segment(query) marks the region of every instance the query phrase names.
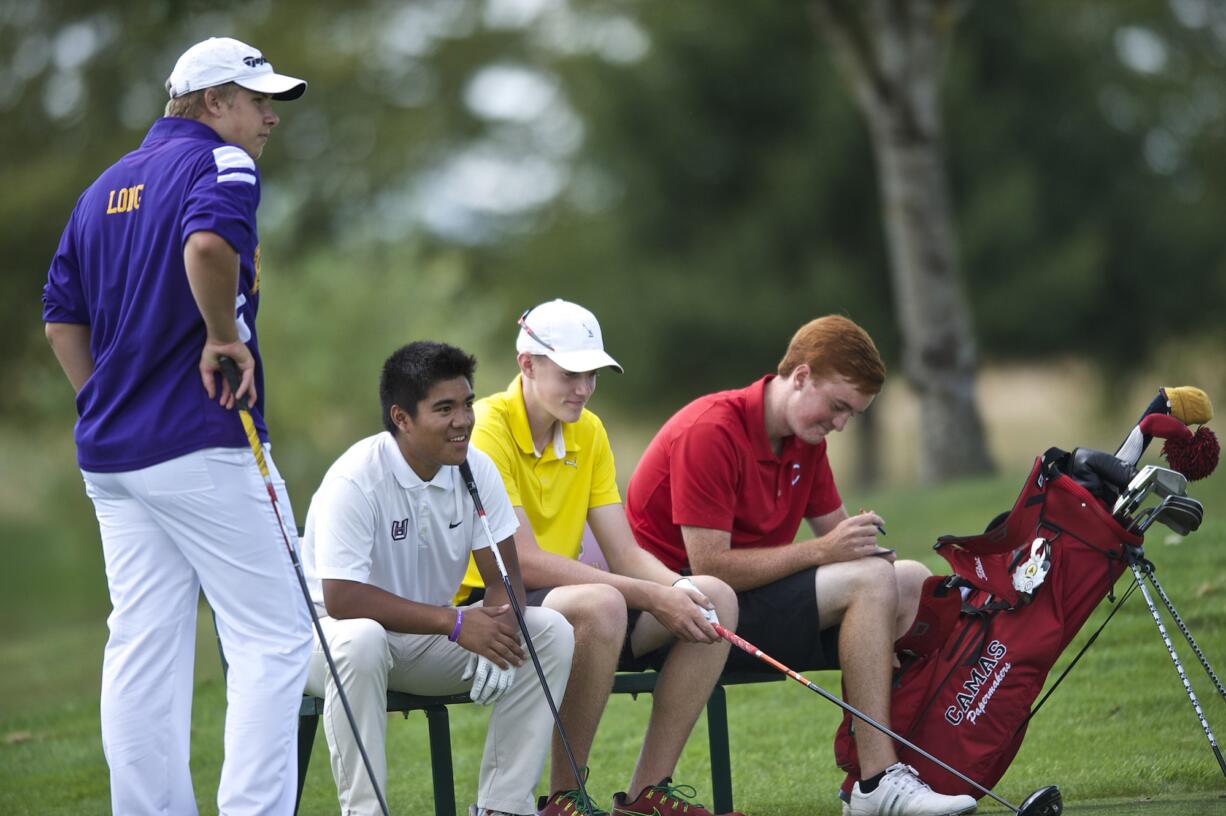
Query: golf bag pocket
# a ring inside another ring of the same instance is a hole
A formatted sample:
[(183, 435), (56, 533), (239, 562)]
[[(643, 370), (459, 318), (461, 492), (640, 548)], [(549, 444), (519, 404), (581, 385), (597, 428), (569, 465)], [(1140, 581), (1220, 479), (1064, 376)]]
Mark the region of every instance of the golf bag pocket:
[[(960, 602), (957, 617), (938, 647), (900, 654), (901, 667), (895, 672), (891, 698), (891, 726), (897, 732), (990, 789), (1003, 775), (1019, 749), (1028, 724), (1030, 709), (1054, 663), (1125, 568), (1123, 547), (1140, 544), (1140, 538), (1120, 528), (1098, 499), (1059, 470), (1059, 450), (1038, 459), (1018, 500), (1006, 518), (983, 535), (941, 538), (935, 547), (953, 567), (956, 574), (926, 583), (917, 620), (940, 618), (934, 607), (948, 608), (951, 589)], [(923, 780), (939, 793), (982, 795), (964, 782), (905, 746), (897, 745), (899, 759), (915, 767)], [(870, 727), (846, 715), (835, 736), (836, 761), (847, 774), (843, 788), (847, 793), (860, 776), (853, 730)], [(1030, 577), (1043, 573), (1027, 592), (1015, 588), (1015, 573), (1035, 564)]]

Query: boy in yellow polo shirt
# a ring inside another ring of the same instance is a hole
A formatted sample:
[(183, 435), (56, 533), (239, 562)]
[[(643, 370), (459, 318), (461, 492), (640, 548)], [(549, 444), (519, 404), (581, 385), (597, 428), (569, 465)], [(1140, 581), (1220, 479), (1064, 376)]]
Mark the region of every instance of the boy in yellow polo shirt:
[[(599, 324), (591, 312), (573, 303), (557, 299), (527, 310), (520, 318), (516, 350), (520, 373), (505, 391), (478, 401), (472, 443), (491, 458), (501, 474), (520, 526), (514, 537), (529, 602), (560, 611), (574, 626), (575, 644), (572, 671), (559, 712), (579, 766), (584, 767), (617, 670), (660, 669), (649, 724), (628, 792), (614, 796), (615, 816), (711, 816), (710, 811), (689, 800), (671, 779), (677, 760), (726, 660), (728, 646), (709, 625), (716, 618), (732, 630), (738, 621), (735, 595), (727, 584), (706, 575), (686, 579), (637, 546), (624, 516), (608, 436), (600, 419), (586, 408), (601, 369), (623, 369), (604, 350)], [(571, 816), (579, 804), (578, 786), (555, 733), (549, 795), (537, 804), (541, 816)], [(590, 527), (610, 568), (606, 572), (578, 560), (585, 523)], [(457, 597), (458, 603), (473, 602), (482, 594), (481, 578), (471, 566)]]

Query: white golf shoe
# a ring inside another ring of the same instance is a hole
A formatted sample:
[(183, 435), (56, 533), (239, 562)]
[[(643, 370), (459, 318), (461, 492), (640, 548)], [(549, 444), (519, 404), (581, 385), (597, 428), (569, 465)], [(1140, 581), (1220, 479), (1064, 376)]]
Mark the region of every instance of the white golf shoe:
[(845, 803), (844, 816), (953, 816), (970, 813), (976, 810), (975, 798), (966, 795), (950, 796), (936, 793), (920, 779), (913, 768), (902, 763), (896, 763), (888, 768), (875, 790), (869, 794), (861, 793), (858, 781), (853, 787), (850, 803)]

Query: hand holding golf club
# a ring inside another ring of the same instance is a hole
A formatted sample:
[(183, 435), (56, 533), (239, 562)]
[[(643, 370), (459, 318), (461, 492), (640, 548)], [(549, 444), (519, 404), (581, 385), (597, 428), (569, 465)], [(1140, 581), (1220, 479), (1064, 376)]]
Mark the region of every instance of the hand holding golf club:
[[(253, 356), (243, 341), (221, 342), (208, 338), (205, 343), (201, 355), (199, 366), (202, 382), (210, 400), (216, 398), (221, 405), (228, 410), (238, 405), (242, 408), (258, 399), (254, 381), (255, 363)], [(223, 375), (219, 396), (215, 385), (216, 376), (219, 372)], [(226, 370), (229, 365), (234, 368), (233, 376)]]
[(465, 609), (463, 621), (456, 642), (475, 655), (485, 658), (498, 668), (503, 670), (522, 665), (526, 656), (521, 644), (518, 628), (510, 606), (506, 604), (495, 607), (473, 607)]
[(661, 587), (655, 594), (657, 599), (649, 611), (668, 630), (679, 639), (688, 642), (716, 643), (720, 638), (710, 624), (719, 623), (711, 602), (690, 578), (682, 577), (673, 583), (672, 587)]

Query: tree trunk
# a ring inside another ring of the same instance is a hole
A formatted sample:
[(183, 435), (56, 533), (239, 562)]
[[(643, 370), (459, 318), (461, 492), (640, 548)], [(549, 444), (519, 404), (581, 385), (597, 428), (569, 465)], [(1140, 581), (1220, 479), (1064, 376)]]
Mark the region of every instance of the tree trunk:
[(881, 463), (879, 439), (880, 424), (876, 410), (869, 410), (857, 418), (855, 440), (856, 459), (855, 484), (859, 490), (864, 491), (877, 487), (881, 480)]
[(903, 341), (903, 370), (920, 401), (920, 477), (926, 483), (993, 471), (975, 395), (976, 354), (970, 315), (959, 273), (944, 160), (939, 99), (940, 62), (960, 6), (950, 0), (815, 0), (812, 7), (819, 25), (866, 118), (876, 158), (895, 299), (895, 310)]

